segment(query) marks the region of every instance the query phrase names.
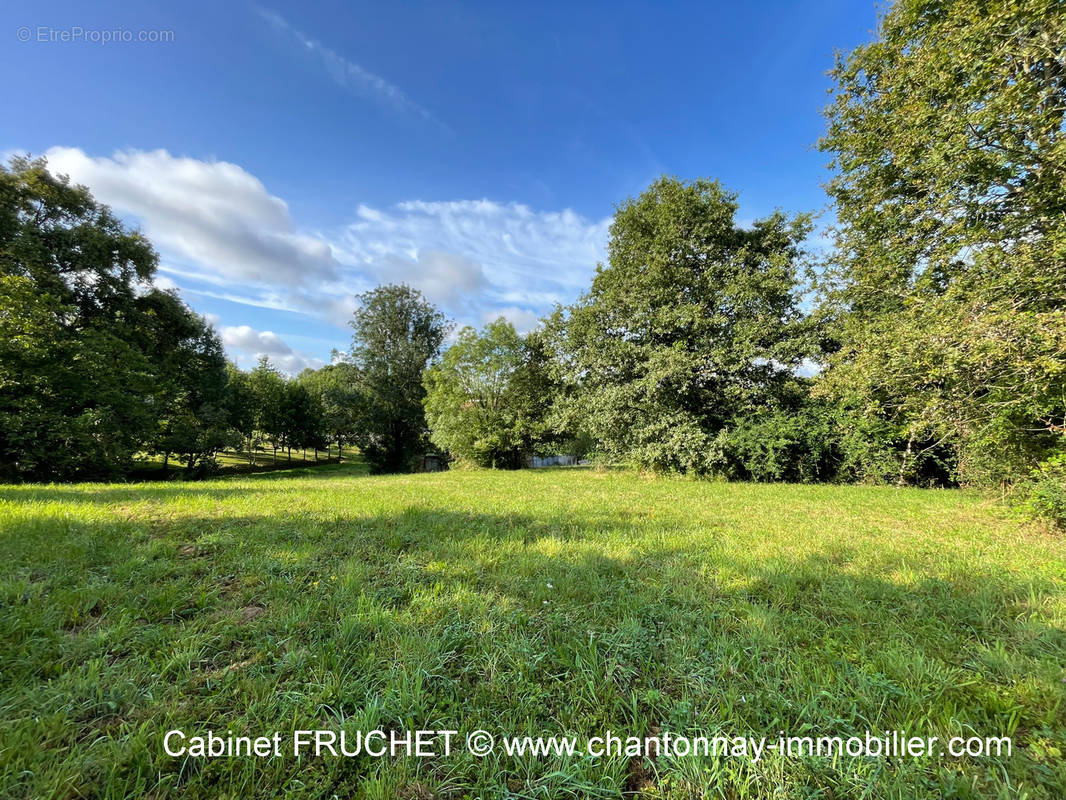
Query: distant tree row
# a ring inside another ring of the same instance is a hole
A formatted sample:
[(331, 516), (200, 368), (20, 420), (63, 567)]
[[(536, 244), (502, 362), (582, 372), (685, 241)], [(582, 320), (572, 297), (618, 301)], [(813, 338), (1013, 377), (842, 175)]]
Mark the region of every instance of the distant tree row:
[[(227, 363), (218, 334), (174, 295), (152, 285), (158, 259), (148, 240), (128, 230), (84, 188), (50, 174), (44, 161), (16, 158), (0, 172), (0, 479), (46, 480), (116, 476), (127, 472), (137, 456), (158, 455), (166, 466), (177, 460), (192, 474), (210, 472), (221, 449), (251, 450), (261, 446), (284, 451), (360, 445), (379, 469), (402, 469), (425, 436), (421, 413), (421, 369), (438, 350), (444, 334), (443, 317), (423, 303), (427, 317), (412, 322), (412, 335), (420, 345), (405, 358), (393, 346), (398, 330), (381, 341), (374, 339), (377, 323), (415, 293), (404, 287), (388, 287), (368, 295), (356, 319), (359, 343), (349, 358), (288, 380), (264, 359), (248, 374)], [(412, 395), (403, 377), (412, 375), (416, 390)], [(418, 417), (400, 425), (395, 421), (410, 416), (413, 407)]]
[(56, 480), (123, 475), (139, 457), (159, 456), (165, 469), (178, 462), (191, 474), (211, 473), (221, 450), (243, 451), (251, 461), (261, 447), (291, 459), (291, 450), (357, 447), (376, 472), (412, 470), (426, 452), (438, 449), (455, 458), (484, 466), (519, 467), (539, 447), (562, 440), (546, 421), (557, 373), (545, 339), (537, 333), (522, 338), (503, 320), (489, 326), (484, 338), (465, 328), (442, 360), (438, 357), (452, 324), (417, 291), (407, 286), (384, 286), (363, 294), (352, 320), (353, 346), (331, 364), (287, 379), (265, 357), (248, 373), (227, 362), (217, 333), (174, 294), (152, 285), (158, 259), (148, 240), (126, 228), (84, 188), (50, 174), (44, 161), (16, 158), (0, 172), (0, 479)]
[(191, 474), (211, 472), (218, 452), (228, 448), (251, 454), (260, 447), (285, 451), (358, 446), (377, 471), (407, 470), (428, 441), (422, 406), (422, 371), (438, 351), (448, 328), (442, 315), (408, 287), (385, 287), (366, 294), (353, 320), (356, 331), (352, 352), (333, 364), (287, 379), (264, 358), (248, 373), (227, 362), (217, 333), (175, 295), (152, 285), (158, 259), (148, 240), (128, 230), (84, 188), (50, 174), (44, 161), (15, 158), (0, 174), (0, 479), (58, 480), (118, 476), (129, 471), (136, 457), (161, 456), (164, 468), (177, 461)]

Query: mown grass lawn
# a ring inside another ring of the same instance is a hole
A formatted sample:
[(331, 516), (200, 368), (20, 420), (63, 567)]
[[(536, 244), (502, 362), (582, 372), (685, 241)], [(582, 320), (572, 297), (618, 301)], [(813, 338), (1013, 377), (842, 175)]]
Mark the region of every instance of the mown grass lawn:
[[(194, 483), (0, 488), (0, 793), (1, 797), (622, 797), (825, 798), (1066, 797), (1066, 548), (1060, 536), (1027, 525), (984, 496), (962, 492), (853, 487), (724, 484), (575, 469), (366, 477), (345, 465)], [(767, 754), (758, 763), (734, 758), (482, 758), (458, 751), (448, 758), (173, 759), (163, 752), (163, 733), (171, 729), (257, 734), (299, 729), (486, 729), (497, 734), (649, 735), (656, 732), (821, 735), (900, 729), (921, 736), (1011, 735), (1011, 758), (791, 758)]]

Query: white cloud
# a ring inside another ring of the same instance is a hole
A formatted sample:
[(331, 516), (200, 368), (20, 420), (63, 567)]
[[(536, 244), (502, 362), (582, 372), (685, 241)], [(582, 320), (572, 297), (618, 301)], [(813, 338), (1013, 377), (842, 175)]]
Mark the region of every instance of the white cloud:
[(259, 352), (271, 355), (287, 355), (293, 352), (291, 347), (287, 344), (276, 334), (270, 331), (258, 331), (246, 325), (223, 327), (219, 333), (224, 345), (250, 351)]
[(591, 221), (571, 211), (537, 212), (524, 205), (481, 200), (442, 202), (407, 201), (387, 210), (360, 206), (356, 218), (334, 241), (334, 250), (340, 262), (355, 265), (378, 281), (405, 280), (424, 291), (431, 300), (450, 306), (455, 313), (481, 320), (487, 313), (493, 318), (509, 308), (542, 314), (555, 302), (567, 303), (588, 286), (597, 262), (603, 260), (609, 220)]
[(487, 310), (482, 313), (481, 318), (482, 325), (495, 321), (498, 317), (503, 317), (512, 324), (518, 333), (524, 334), (536, 328), (542, 316), (533, 311), (513, 306)]
[(153, 278), (152, 282), (155, 287), (163, 291), (175, 291), (179, 289), (178, 284), (164, 275), (160, 274), (156, 274)]
[(343, 328), (355, 307), (357, 294), (385, 282), (405, 282), (420, 290), (462, 324), (479, 325), (502, 314), (523, 330), (531, 329), (552, 304), (571, 302), (589, 283), (597, 262), (603, 260), (609, 220), (592, 221), (570, 210), (543, 212), (520, 204), (478, 200), (439, 202), (410, 201), (383, 208), (358, 206), (351, 222), (333, 231), (313, 233), (296, 225), (284, 200), (269, 193), (260, 180), (235, 164), (176, 157), (162, 150), (117, 152), (110, 157), (93, 157), (79, 149), (55, 147), (45, 153), (51, 169), (89, 187), (98, 198), (139, 223), (162, 256), (157, 286), (180, 289), (186, 296), (219, 299), (265, 310), (296, 312)]
[(325, 365), (327, 362), (321, 359), (301, 354), (294, 354), (279, 356), (270, 356), (270, 360), (273, 365), (282, 372), (293, 376), (297, 375), (306, 368), (318, 369)]
[(359, 95), (380, 100), (401, 111), (407, 112), (445, 128), (428, 110), (409, 99), (399, 87), (350, 60), (293, 27), (286, 19), (276, 12), (256, 6), (256, 11), (271, 27), (300, 46), (302, 50), (316, 57), (336, 84)]
[(219, 333), (223, 343), (230, 351), (237, 351), (237, 360), (247, 365), (264, 354), (281, 371), (291, 374), (296, 374), (307, 367), (318, 368), (326, 364), (323, 360), (295, 350), (273, 331), (260, 331), (246, 325), (222, 327)]
[(53, 147), (45, 153), (51, 172), (69, 175), (74, 182), (88, 185), (99, 200), (141, 219), (146, 234), (162, 253), (182, 263), (171, 268), (179, 273), (183, 264), (203, 269), (225, 282), (235, 281), (294, 287), (335, 279), (337, 266), (328, 243), (296, 231), (285, 202), (269, 193), (258, 179), (235, 164), (175, 157), (164, 151), (119, 151), (111, 158), (91, 157), (78, 148)]
[(408, 283), (417, 286), (430, 299), (443, 304), (454, 305), (485, 288), (487, 284), (482, 268), (479, 264), (463, 256), (434, 250), (415, 251), (411, 256), (388, 251), (380, 257), (366, 262), (369, 270), (383, 283)]

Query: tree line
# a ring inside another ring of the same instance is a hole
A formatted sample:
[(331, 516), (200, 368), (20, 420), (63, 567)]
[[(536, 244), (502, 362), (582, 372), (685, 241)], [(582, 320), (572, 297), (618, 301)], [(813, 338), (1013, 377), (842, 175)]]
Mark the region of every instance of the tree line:
[(157, 256), (141, 235), (126, 230), (84, 190), (50, 174), (44, 162), (15, 159), (0, 177), (0, 471), (10, 478), (66, 478), (125, 465), (138, 452), (153, 452), (206, 468), (221, 447), (265, 441), (275, 448), (355, 445), (378, 471), (403, 471), (434, 447), (461, 463), (518, 468), (537, 452), (574, 452), (651, 469), (752, 480), (874, 481), (898, 484), (1001, 486), (1029, 481), (1044, 509), (1066, 509), (1066, 76), (1066, 10), (1051, 0), (1030, 3), (904, 0), (882, 15), (877, 41), (838, 57), (822, 150), (832, 158), (833, 245), (827, 254), (807, 250), (813, 218), (777, 212), (748, 226), (737, 223), (738, 196), (712, 180), (660, 179), (616, 208), (606, 258), (583, 295), (522, 336), (505, 320), (459, 331), (413, 287), (387, 285), (360, 296), (351, 349), (328, 366), (286, 381), (265, 362), (247, 374), (227, 365), (215, 332), (173, 295), (150, 286)]

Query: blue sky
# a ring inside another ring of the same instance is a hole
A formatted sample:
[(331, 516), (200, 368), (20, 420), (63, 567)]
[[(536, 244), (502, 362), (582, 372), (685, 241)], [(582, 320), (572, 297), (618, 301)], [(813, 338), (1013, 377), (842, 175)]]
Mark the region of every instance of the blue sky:
[(354, 294), (382, 282), (405, 281), (421, 289), (460, 323), (479, 325), (501, 313), (526, 329), (555, 302), (570, 302), (586, 287), (604, 248), (612, 207), (662, 174), (717, 178), (741, 195), (741, 219), (750, 220), (780, 207), (790, 211), (824, 209), (825, 157), (812, 148), (820, 133), (833, 53), (870, 40), (878, 16), (873, 2), (633, 3), (169, 3), (156, 5), (104, 2), (7, 2), (0, 14), (0, 70), (7, 76), (0, 151), (41, 154), (148, 234), (161, 254), (160, 284), (172, 288), (218, 327), (230, 355), (245, 367), (264, 352), (289, 372), (328, 361), (331, 348), (347, 349)]

